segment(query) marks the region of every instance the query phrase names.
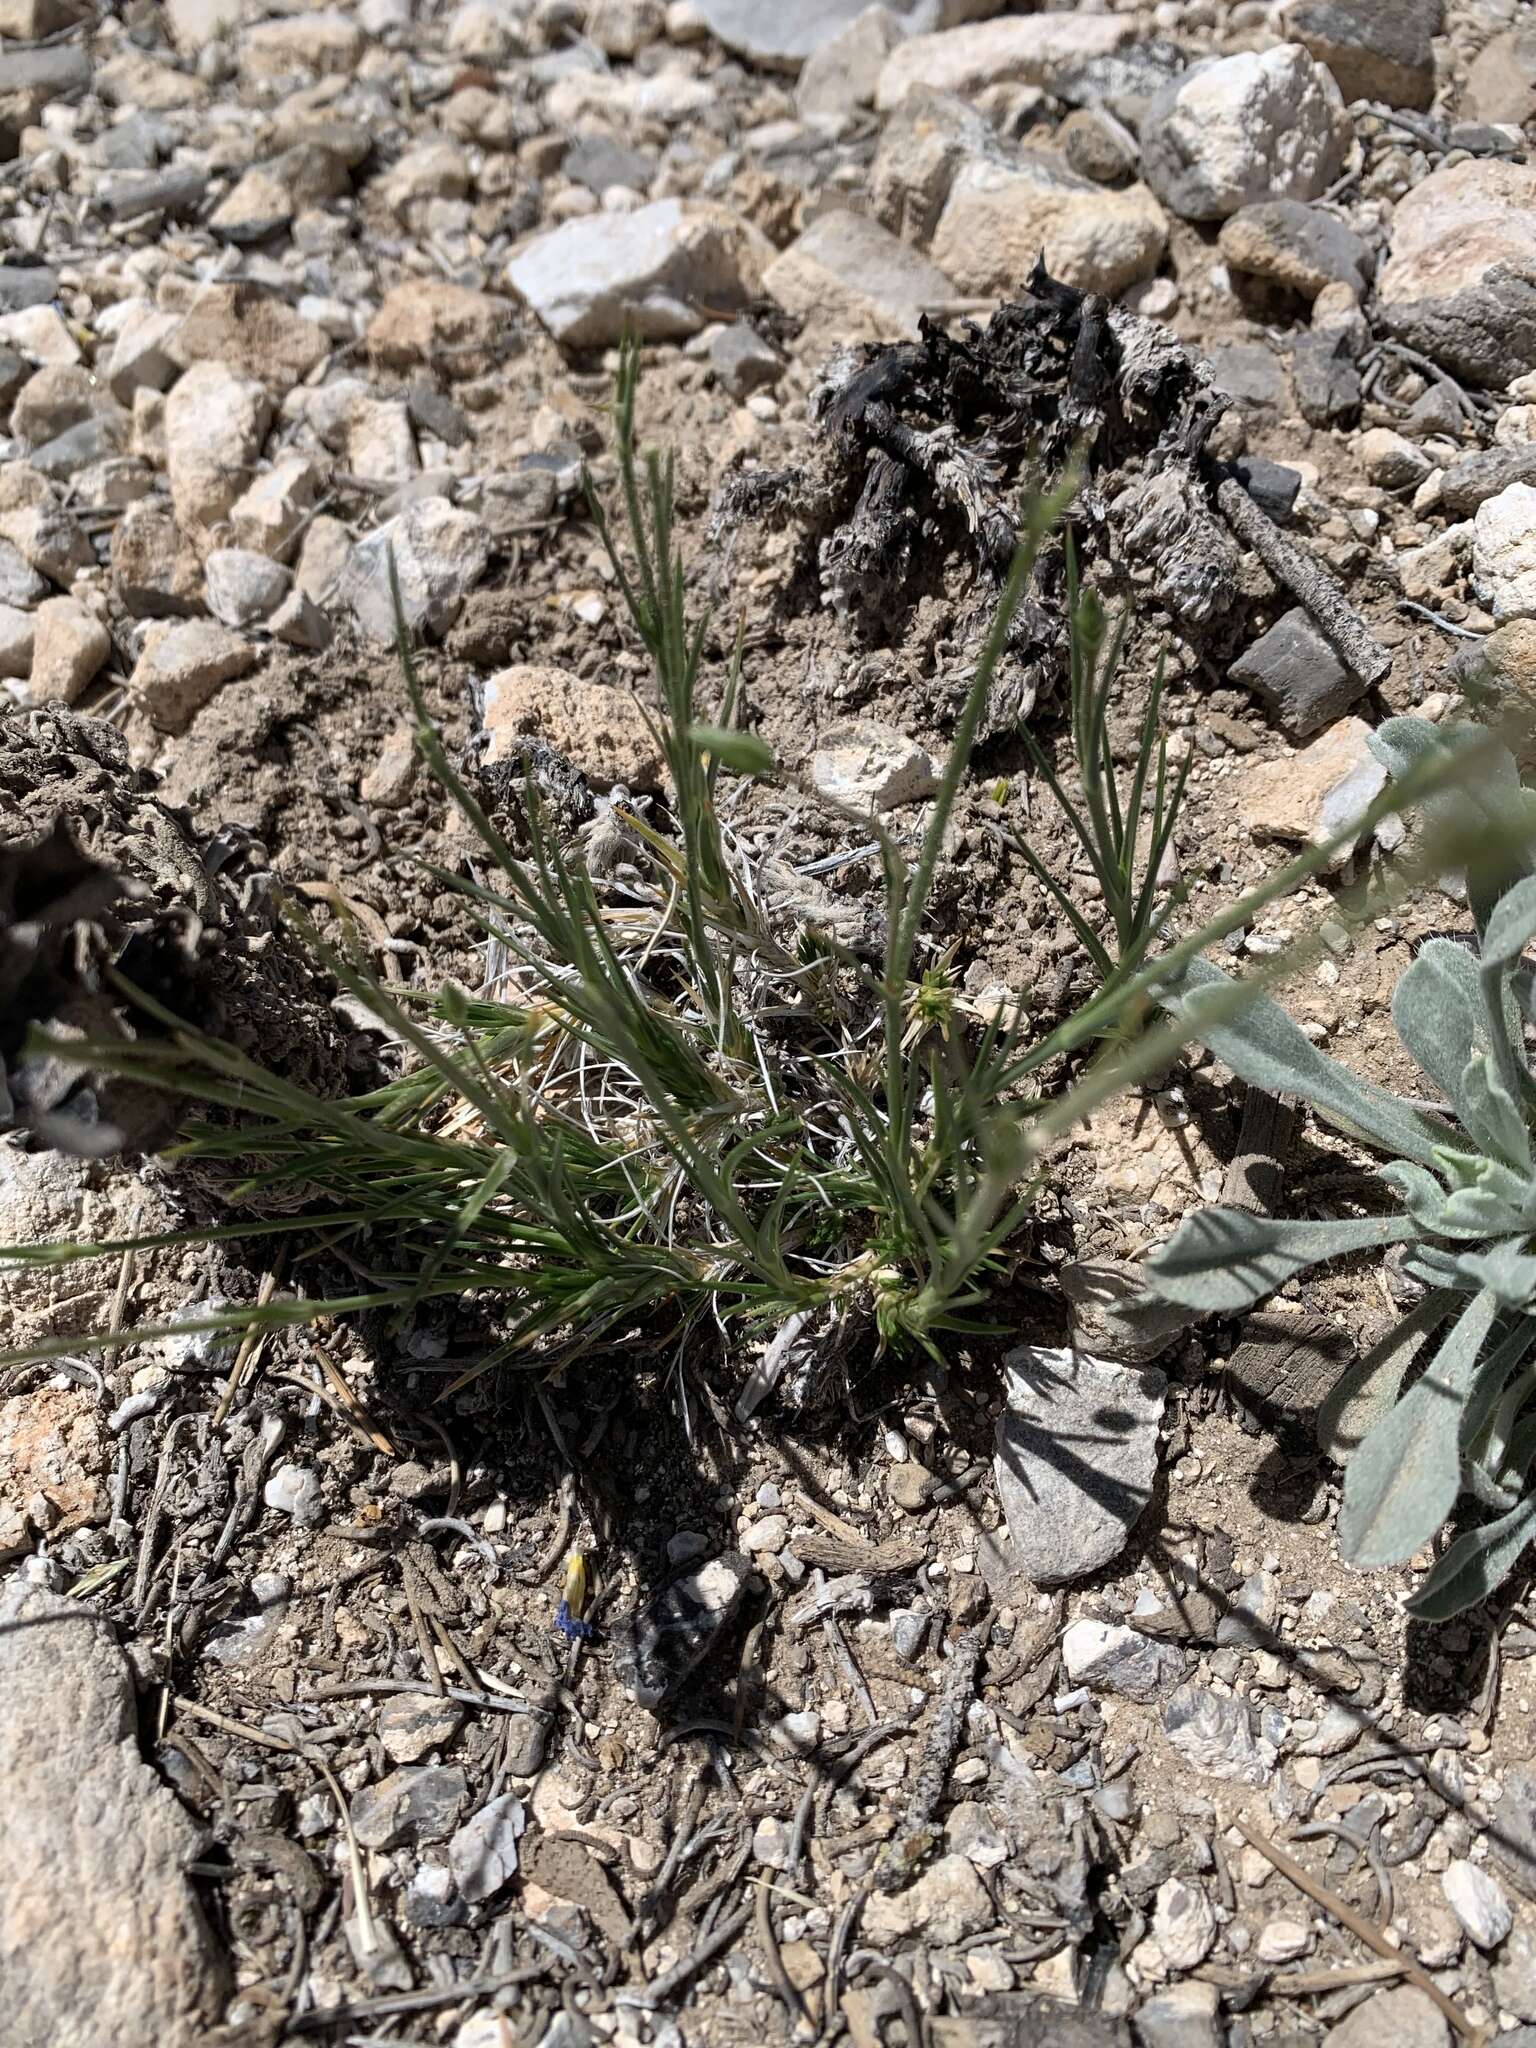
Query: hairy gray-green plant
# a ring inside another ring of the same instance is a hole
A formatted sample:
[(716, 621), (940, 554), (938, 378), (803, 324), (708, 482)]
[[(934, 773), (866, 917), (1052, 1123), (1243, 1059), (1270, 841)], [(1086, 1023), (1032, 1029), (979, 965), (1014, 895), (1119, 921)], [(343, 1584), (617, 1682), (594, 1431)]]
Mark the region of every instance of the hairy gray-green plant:
[[(1536, 1445), (1536, 1088), (1524, 1041), (1536, 1007), (1523, 953), (1536, 934), (1536, 879), (1530, 857), (1533, 802), (1507, 753), (1480, 740), (1482, 774), (1426, 806), (1434, 826), (1453, 835), (1466, 861), (1476, 940), (1430, 939), (1399, 979), (1391, 1003), (1395, 1030), (1445, 1108), (1436, 1113), (1386, 1092), (1322, 1053), (1276, 1003), (1261, 994), (1235, 1003), (1227, 976), (1196, 961), (1163, 999), (1179, 1023), (1251, 1086), (1303, 1099), (1333, 1125), (1392, 1157), (1375, 1175), (1393, 1205), (1387, 1213), (1343, 1219), (1283, 1220), (1219, 1207), (1194, 1212), (1146, 1265), (1154, 1292), (1201, 1311), (1234, 1314), (1322, 1260), (1402, 1244), (1404, 1273), (1426, 1291), (1416, 1307), (1346, 1373), (1319, 1416), (1324, 1447), (1347, 1464), (1338, 1535), (1345, 1556), (1363, 1568), (1402, 1564), (1438, 1534), (1466, 1490), (1489, 1511), (1490, 1518), (1456, 1536), (1409, 1604), (1422, 1617), (1441, 1619), (1481, 1600), (1507, 1576), (1536, 1531), (1536, 1492), (1528, 1489)], [(1393, 719), (1375, 737), (1379, 757), (1400, 777), (1476, 738), (1411, 719)]]
[[(930, 928), (930, 897), (995, 670), (1040, 543), (1064, 507), (1070, 485), (1034, 501), (913, 864), (877, 829), (883, 870), (884, 954), (872, 968), (823, 931), (788, 933), (765, 912), (764, 861), (731, 829), (725, 767), (750, 776), (772, 766), (763, 743), (734, 726), (740, 664), (732, 661), (713, 717), (699, 715), (708, 622), (689, 618), (669, 462), (636, 449), (636, 355), (625, 354), (614, 415), (628, 557), (601, 522), (631, 615), (656, 675), (672, 828), (626, 811), (628, 874), (616, 881), (560, 840), (528, 785), (526, 855), (515, 852), (455, 771), (425, 710), (405, 632), (399, 650), (426, 760), (472, 822), (487, 875), (436, 877), (466, 897), (501, 968), (477, 991), (401, 992), (382, 983), (363, 959), (304, 928), (340, 981), (392, 1030), (408, 1060), (401, 1077), (363, 1097), (326, 1101), (285, 1084), (231, 1048), (195, 1034), (142, 994), (127, 992), (158, 1029), (127, 1043), (59, 1043), (52, 1051), (179, 1092), (220, 1112), (189, 1124), (175, 1155), (224, 1172), (235, 1220), (188, 1237), (294, 1240), (291, 1276), (319, 1251), (345, 1261), (358, 1279), (352, 1290), (211, 1312), (178, 1328), (251, 1327), (474, 1295), (501, 1312), (506, 1333), (475, 1370), (510, 1359), (546, 1363), (638, 1327), (674, 1350), (730, 1321), (760, 1334), (863, 1317), (887, 1340), (927, 1347), (974, 1323), (1019, 1239), (1054, 1136), (1076, 1113), (1059, 1080), (1065, 1055), (1111, 1044), (1122, 1059), (1147, 1024), (1154, 985), (1330, 856), (1333, 844), (1299, 860), (1151, 965), (1163, 928), (1155, 881), (1183, 791), (1156, 744), (1157, 690), (1145, 700), (1136, 766), (1122, 791), (1105, 742), (1105, 705), (1118, 662), (1095, 611), (1074, 603), (1073, 735), (1085, 808), (1077, 827), (1105, 887), (1105, 938), (1074, 904), (1074, 927), (1091, 932), (1104, 983), (1074, 1015), (1036, 1039), (1021, 1002), (981, 1016), (953, 981)], [(43, 1263), (129, 1248), (128, 1244), (16, 1247), (0, 1256)], [(30, 1357), (86, 1348), (76, 1337), (28, 1346)], [(1086, 1086), (1101, 1094), (1117, 1082), (1102, 1058)]]

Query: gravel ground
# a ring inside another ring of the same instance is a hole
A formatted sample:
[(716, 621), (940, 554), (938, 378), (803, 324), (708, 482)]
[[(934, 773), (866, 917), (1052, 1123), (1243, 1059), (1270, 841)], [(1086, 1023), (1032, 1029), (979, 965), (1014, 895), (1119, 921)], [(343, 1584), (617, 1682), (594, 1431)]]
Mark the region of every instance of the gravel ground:
[[(1113, 733), (1125, 741), (1160, 653), (1171, 747), (1192, 762), (1176, 861), (1195, 913), (1214, 911), (1364, 807), (1381, 785), (1365, 740), (1393, 712), (1445, 720), (1474, 689), (1528, 753), (1536, 621), (1536, 25), (1512, 0), (1213, 0), (1014, 14), (982, 0), (470, 0), (262, 14), (260, 0), (0, 0), (0, 902), (55, 818), (142, 884), (134, 927), (224, 932), (190, 984), (202, 1018), (322, 1086), (355, 1086), (378, 1049), (272, 924), (273, 880), (365, 935), (382, 974), (421, 987), (482, 972), (463, 905), (429, 876), (470, 859), (465, 833), (413, 759), (384, 571), (393, 546), (432, 708), (470, 763), (542, 737), (594, 793), (663, 794), (636, 650), (580, 487), (613, 483), (606, 408), (625, 327), (643, 339), (642, 429), (677, 452), (679, 513), (715, 676), (744, 630), (744, 711), (785, 772), (731, 798), (744, 840), (814, 873), (824, 915), (868, 927), (879, 875), (820, 786), (915, 845), (993, 590), (984, 525), (930, 498), (914, 442), (826, 433), (854, 346), (912, 342), (925, 318), (992, 368), (1055, 318), (1094, 344), (1031, 358), (1004, 467), (1099, 434), (1088, 570), (1133, 617)], [(1421, 1572), (1352, 1574), (1335, 1555), (1338, 1474), (1315, 1450), (1310, 1411), (1394, 1312), (1391, 1271), (1359, 1261), (1238, 1318), (1127, 1341), (1101, 1301), (1186, 1210), (1268, 1157), (1289, 1211), (1317, 1214), (1361, 1156), (1306, 1119), (1263, 1142), (1230, 1075), (1199, 1055), (1076, 1131), (1038, 1213), (999, 1336), (918, 1375), (851, 1357), (829, 1410), (732, 1412), (748, 1360), (678, 1361), (637, 1343), (540, 1387), (490, 1376), (437, 1398), (487, 1344), (474, 1303), (398, 1329), (342, 1323), (247, 1344), (131, 1331), (288, 1281), (236, 1245), (0, 1274), (6, 1340), (121, 1329), (117, 1349), (0, 1376), (0, 1807), (9, 1817), (0, 1958), (17, 2048), (299, 2042), (510, 2048), (850, 2041), (853, 2048), (1147, 2048), (1536, 2042), (1536, 1626), (1520, 1582), (1458, 1624), (1409, 1625), (1401, 1601)], [(1072, 864), (1016, 725), (1061, 759), (1060, 648), (1046, 607), (1014, 651), (939, 882), (937, 924), (972, 992), (1006, 988), (1047, 1024), (1089, 986), (1088, 961), (1006, 839)], [(1452, 892), (1351, 923), (1403, 835), (1392, 819), (1333, 872), (1272, 905), (1230, 947), (1263, 960), (1321, 924), (1326, 945), (1286, 993), (1309, 1036), (1391, 1088), (1419, 1086), (1389, 1028), (1391, 987), (1425, 936), (1469, 928)], [(198, 1191), (157, 1165), (64, 1158), (16, 1132), (0, 1143), (0, 1243), (172, 1230)], [(928, 434), (947, 341), (908, 352), (901, 421)], [(588, 1635), (557, 1627), (570, 1553), (586, 1558)], [(1143, 409), (1090, 368), (1161, 365)], [(859, 494), (884, 459), (901, 478), (888, 524)]]

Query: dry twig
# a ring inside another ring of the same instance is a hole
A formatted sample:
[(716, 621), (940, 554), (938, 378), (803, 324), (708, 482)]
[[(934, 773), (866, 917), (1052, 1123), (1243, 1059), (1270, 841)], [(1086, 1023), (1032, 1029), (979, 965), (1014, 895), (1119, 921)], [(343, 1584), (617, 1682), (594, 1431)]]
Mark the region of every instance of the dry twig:
[(1279, 1871), (1380, 1957), (1401, 1965), (1405, 1978), (1432, 2000), (1460, 2036), (1477, 2048), (1484, 2048), (1490, 2037), (1486, 2029), (1474, 2025), (1454, 2002), (1435, 1983), (1416, 1958), (1396, 1950), (1383, 1933), (1266, 1836), (1239, 1819), (1235, 1823), (1240, 1834)]

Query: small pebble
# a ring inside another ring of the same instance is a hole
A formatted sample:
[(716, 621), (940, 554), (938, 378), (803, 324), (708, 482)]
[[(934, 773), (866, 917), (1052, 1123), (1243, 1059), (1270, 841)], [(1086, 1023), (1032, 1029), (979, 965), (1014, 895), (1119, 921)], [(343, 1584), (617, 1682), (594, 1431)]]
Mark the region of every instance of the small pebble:
[(1496, 1948), (1508, 1935), (1513, 1924), (1513, 1911), (1503, 1888), (1496, 1877), (1468, 1859), (1460, 1858), (1450, 1863), (1441, 1880), (1446, 1899), (1472, 1941), (1485, 1950)]
[(263, 1493), (266, 1505), (287, 1514), (295, 1521), (305, 1526), (320, 1522), (324, 1512), (324, 1493), (318, 1476), (312, 1469), (291, 1463), (285, 1463), (276, 1468), (266, 1482)]
[(1261, 1962), (1280, 1964), (1292, 1961), (1307, 1953), (1312, 1943), (1312, 1930), (1302, 1921), (1286, 1918), (1277, 1918), (1264, 1925), (1257, 1938), (1256, 1951)]

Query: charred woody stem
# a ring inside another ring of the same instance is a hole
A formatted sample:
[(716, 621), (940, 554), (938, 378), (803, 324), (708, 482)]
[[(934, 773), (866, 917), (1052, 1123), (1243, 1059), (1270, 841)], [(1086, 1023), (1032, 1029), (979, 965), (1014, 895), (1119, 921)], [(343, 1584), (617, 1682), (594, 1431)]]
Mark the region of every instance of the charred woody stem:
[(1271, 572), (1302, 604), (1343, 661), (1367, 686), (1377, 684), (1391, 668), (1391, 655), (1371, 636), (1328, 573), (1309, 555), (1279, 531), (1238, 482), (1228, 477), (1217, 486), (1217, 504), (1235, 533), (1256, 552)]

